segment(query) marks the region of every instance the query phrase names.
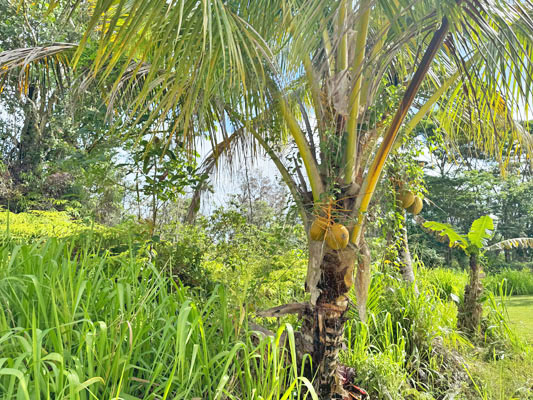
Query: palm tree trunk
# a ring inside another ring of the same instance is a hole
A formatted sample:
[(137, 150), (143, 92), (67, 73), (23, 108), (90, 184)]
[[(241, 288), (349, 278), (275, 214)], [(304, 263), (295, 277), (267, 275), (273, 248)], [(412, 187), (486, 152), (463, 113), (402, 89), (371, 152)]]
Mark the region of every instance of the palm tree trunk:
[(459, 309), (458, 322), (458, 328), (472, 334), (477, 332), (480, 326), (482, 315), (482, 306), (480, 300), (483, 289), (480, 277), (480, 270), (476, 254), (470, 254), (470, 282), (465, 288), (464, 299)]
[(401, 229), (401, 235), (402, 235), (400, 251), (400, 267), (402, 275), (404, 281), (413, 286), (413, 289), (418, 296), (418, 292), (419, 293), (415, 278), (411, 254), (409, 249), (407, 228), (404, 222)]
[(38, 96), (38, 90), (34, 85), (30, 85), (28, 91), (27, 97), (28, 99), (24, 107), (25, 121), (20, 135), (19, 146), (19, 159), (14, 171), (13, 175), (17, 184), (24, 183), (27, 174), (36, 174), (42, 155), (42, 147), (40, 144), (39, 132), (37, 128), (38, 122), (36, 117), (38, 116), (34, 106)]
[[(337, 251), (327, 248), (324, 244), (320, 265), (320, 276), (317, 287), (319, 294), (315, 304), (310, 304), (303, 316), (303, 322), (300, 334), (301, 341), (299, 350), (301, 354), (306, 353), (312, 355), (312, 368), (307, 364), (307, 376), (315, 377), (315, 387), (321, 399), (331, 399), (334, 394), (343, 392), (336, 376), (338, 368), (338, 353), (342, 346), (344, 327), (346, 319), (345, 315), (348, 305), (348, 292), (353, 284), (354, 267), (358, 253), (350, 247)], [(369, 268), (359, 268), (358, 273), (361, 288), (367, 290), (367, 286)], [(362, 259), (369, 261), (369, 254), (365, 255), (367, 249), (362, 251)], [(362, 298), (366, 299), (366, 293)]]

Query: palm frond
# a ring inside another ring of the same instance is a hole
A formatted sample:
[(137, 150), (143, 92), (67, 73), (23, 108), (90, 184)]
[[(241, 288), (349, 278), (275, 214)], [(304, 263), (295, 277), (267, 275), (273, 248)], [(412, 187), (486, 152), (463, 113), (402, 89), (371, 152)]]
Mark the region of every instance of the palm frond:
[(10, 74), (18, 70), (18, 85), (20, 93), (26, 93), (32, 70), (36, 69), (42, 71), (49, 80), (48, 72), (52, 71), (53, 75), (61, 87), (62, 81), (70, 67), (70, 55), (78, 45), (70, 43), (55, 43), (48, 46), (31, 47), (8, 50), (0, 53), (0, 93), (4, 82)]
[(515, 238), (511, 239), (508, 239), (498, 242), (486, 248), (490, 251), (497, 250), (503, 250), (515, 248), (529, 248), (527, 247), (533, 248), (533, 238)]
[[(219, 164), (219, 159), (224, 156), (229, 158), (230, 162), (233, 154), (237, 151), (238, 143), (240, 141), (246, 140), (244, 129), (237, 129), (229, 136), (218, 143), (215, 147), (204, 159), (199, 169), (199, 174), (208, 177), (212, 176), (215, 169)], [(195, 217), (200, 205), (201, 198), (209, 189), (209, 185), (205, 183), (197, 186), (194, 191), (191, 200), (187, 213), (184, 220), (191, 223)]]
[(69, 60), (65, 57), (59, 57), (59, 55), (76, 48), (77, 44), (67, 43), (55, 43), (47, 46), (20, 48), (6, 51), (0, 53), (0, 68), (3, 73), (18, 68), (25, 68), (38, 61), (43, 61), (48, 58), (55, 57), (65, 61)]
[[(462, 79), (448, 93), (441, 105), (442, 112), (437, 115), (438, 123), (452, 141), (456, 138), (466, 138), (485, 154), (502, 161), (504, 165), (515, 153), (525, 151), (531, 153), (533, 140), (517, 119), (518, 112), (523, 112), (526, 119), (531, 83), (533, 79), (533, 45), (532, 7), (519, 2), (512, 4), (490, 1), (464, 1), (461, 5), (462, 15), (456, 17), (454, 27), (442, 57), (448, 59), (448, 63), (461, 72)], [(468, 62), (474, 58), (478, 58), (472, 63)]]
[[(253, 24), (260, 19), (257, 15), (253, 15), (244, 7), (219, 0), (204, 2), (193, 1), (139, 0), (119, 3), (99, 0), (94, 5), (94, 15), (89, 25), (89, 30), (99, 30), (101, 38), (93, 70), (100, 72), (100, 80), (107, 79), (112, 73), (118, 76), (111, 92), (116, 96), (124, 82), (124, 78), (131, 74), (131, 64), (142, 65), (146, 68), (140, 88), (130, 106), (130, 114), (137, 118), (142, 115), (150, 115), (145, 125), (158, 124), (164, 125), (169, 114), (175, 113), (176, 117), (170, 126), (172, 134), (179, 132), (186, 137), (192, 138), (197, 131), (209, 128), (209, 119), (202, 116), (215, 113), (211, 99), (217, 97), (242, 108), (250, 115), (253, 107), (264, 100), (261, 88), (265, 78), (264, 60), (271, 57), (269, 48)], [(82, 41), (81, 50), (90, 36), (88, 32)], [(74, 61), (82, 54), (80, 49)]]

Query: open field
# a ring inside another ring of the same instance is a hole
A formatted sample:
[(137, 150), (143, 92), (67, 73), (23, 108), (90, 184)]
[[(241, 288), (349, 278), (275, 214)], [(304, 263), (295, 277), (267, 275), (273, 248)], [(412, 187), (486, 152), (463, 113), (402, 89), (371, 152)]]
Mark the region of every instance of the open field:
[(533, 296), (511, 296), (507, 304), (509, 316), (513, 326), (520, 335), (526, 338), (529, 343), (533, 343)]

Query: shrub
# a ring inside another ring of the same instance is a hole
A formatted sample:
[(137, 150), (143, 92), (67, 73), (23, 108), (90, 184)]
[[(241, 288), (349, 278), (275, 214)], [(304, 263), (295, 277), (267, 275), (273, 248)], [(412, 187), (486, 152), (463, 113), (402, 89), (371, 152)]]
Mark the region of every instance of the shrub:
[(67, 212), (51, 211), (42, 211), (36, 210), (16, 214), (8, 211), (0, 210), (0, 224), (4, 231), (4, 234), (8, 234), (14, 238), (29, 239), (55, 237), (70, 237), (91, 231), (96, 233), (104, 230), (103, 226), (96, 224), (92, 224), (88, 221), (74, 220)]
[(458, 300), (462, 299), (464, 292), (464, 288), (468, 280), (468, 274), (464, 271), (455, 270), (451, 269), (439, 268), (432, 269), (420, 268), (417, 276), (419, 285), (423, 288), (433, 289), (439, 298), (444, 301), (452, 300), (457, 302)]
[[(391, 275), (374, 274), (371, 284), (369, 300), (370, 312), (366, 323), (353, 319), (348, 321), (345, 333), (347, 344), (347, 350), (341, 354), (344, 363), (355, 368), (355, 382), (369, 391), (371, 398), (384, 399), (424, 398), (424, 392), (431, 393), (438, 398), (465, 379), (462, 369), (461, 358), (453, 352), (471, 344), (455, 330), (457, 311), (455, 304), (447, 299), (442, 299), (431, 283), (420, 284), (420, 294), (416, 295), (413, 289)], [(428, 271), (418, 268), (418, 273), (423, 275)]]
[(444, 257), (442, 257), (436, 249), (428, 246), (423, 242), (413, 242), (411, 245), (413, 254), (417, 256), (423, 263), (423, 264), (429, 268), (435, 268), (444, 265), (445, 261)]
[(302, 227), (298, 224), (287, 224), (281, 219), (274, 219), (267, 225), (261, 227), (247, 222), (243, 215), (234, 210), (218, 210), (208, 221), (204, 221), (206, 232), (212, 244), (204, 258), (205, 268), (209, 271), (214, 281), (223, 284), (232, 292), (235, 303), (249, 305), (253, 308), (266, 308), (286, 303), (303, 300), (307, 261), (305, 249), (306, 237)]
[[(0, 238), (18, 241), (22, 243), (45, 241), (50, 238), (68, 239), (73, 246), (73, 252), (89, 248), (94, 251), (112, 256), (120, 256), (124, 253), (135, 255), (141, 254), (150, 244), (149, 227), (132, 219), (128, 219), (113, 227), (104, 226), (93, 222), (88, 219), (81, 220), (73, 218), (67, 211), (48, 211), (34, 210), (17, 214), (7, 211), (0, 211), (0, 224), (4, 229), (0, 236)], [(110, 264), (114, 257), (109, 257)]]
[(493, 274), (497, 274), (505, 270), (528, 270), (533, 273), (533, 262), (513, 261), (509, 262), (501, 261), (491, 262), (490, 258), (485, 270)]
[(212, 283), (211, 272), (205, 266), (204, 259), (209, 247), (210, 242), (204, 230), (200, 227), (184, 224), (177, 224), (172, 235), (163, 235), (163, 239), (154, 243), (154, 250), (156, 255), (154, 259), (155, 264), (159, 270), (163, 271), (169, 276), (186, 286), (197, 287), (207, 290), (212, 289)]
[(483, 283), (486, 289), (491, 291), (497, 294), (499, 290), (498, 287), (503, 282), (503, 288), (505, 292), (514, 295), (533, 295), (533, 273), (529, 270), (521, 270), (505, 269), (500, 272), (492, 275), (488, 275), (484, 280)]

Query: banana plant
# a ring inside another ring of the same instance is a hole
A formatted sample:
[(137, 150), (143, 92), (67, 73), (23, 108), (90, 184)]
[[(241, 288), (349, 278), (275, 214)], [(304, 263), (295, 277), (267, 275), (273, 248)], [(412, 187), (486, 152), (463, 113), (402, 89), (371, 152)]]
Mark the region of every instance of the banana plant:
[(469, 258), (470, 274), (469, 283), (465, 288), (464, 297), (459, 309), (458, 322), (458, 328), (470, 333), (478, 333), (481, 325), (482, 311), (481, 296), (483, 291), (483, 287), (481, 281), (481, 269), (479, 263), (479, 259), (486, 251), (506, 249), (517, 247), (533, 247), (533, 238), (520, 238), (508, 239), (488, 246), (488, 241), (494, 236), (495, 226), (493, 217), (487, 215), (479, 218), (473, 222), (469, 231), (466, 235), (458, 233), (450, 225), (433, 221), (428, 221), (423, 224), (423, 227), (437, 233), (442, 237), (445, 237), (450, 247), (457, 247), (463, 250)]

